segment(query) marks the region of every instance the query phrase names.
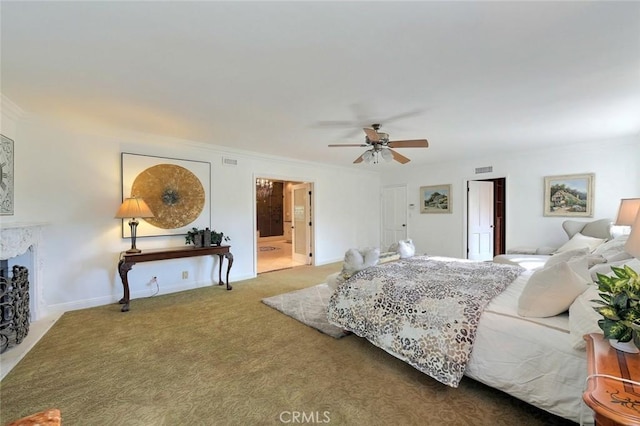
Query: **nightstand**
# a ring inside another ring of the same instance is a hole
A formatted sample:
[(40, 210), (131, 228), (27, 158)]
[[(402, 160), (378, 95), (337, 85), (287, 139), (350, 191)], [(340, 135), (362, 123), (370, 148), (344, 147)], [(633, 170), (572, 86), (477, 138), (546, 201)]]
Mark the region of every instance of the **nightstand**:
[[(640, 386), (605, 377), (594, 377), (587, 380), (587, 388), (583, 395), (583, 400), (595, 412), (594, 417), (597, 426), (608, 426), (629, 425), (640, 426)], [(640, 354), (631, 354), (619, 351), (611, 347), (603, 334), (585, 334), (588, 368), (588, 375), (607, 375), (640, 382)]]

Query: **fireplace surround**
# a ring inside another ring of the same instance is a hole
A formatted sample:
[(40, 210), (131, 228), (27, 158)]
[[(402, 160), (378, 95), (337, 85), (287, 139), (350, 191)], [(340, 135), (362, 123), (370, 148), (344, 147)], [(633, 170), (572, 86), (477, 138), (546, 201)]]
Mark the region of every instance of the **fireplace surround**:
[(29, 271), (29, 301), (30, 319), (32, 323), (46, 316), (46, 304), (43, 295), (43, 290), (41, 282), (43, 263), (41, 252), (42, 252), (42, 232), (45, 224), (39, 223), (2, 223), (0, 226), (0, 259), (8, 261), (9, 269), (16, 265), (25, 266)]

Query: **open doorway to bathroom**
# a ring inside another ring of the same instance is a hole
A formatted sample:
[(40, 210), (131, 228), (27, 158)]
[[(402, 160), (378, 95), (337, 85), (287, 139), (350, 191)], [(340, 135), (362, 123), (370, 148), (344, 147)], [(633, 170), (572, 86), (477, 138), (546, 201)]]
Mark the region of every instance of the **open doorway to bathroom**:
[[(311, 255), (310, 251), (312, 230), (311, 211), (311, 191), (304, 189), (311, 185), (303, 182), (280, 180), (265, 178), (256, 178), (256, 230), (257, 250), (256, 254), (258, 274), (305, 265), (311, 263)], [(306, 255), (301, 257), (301, 251)]]

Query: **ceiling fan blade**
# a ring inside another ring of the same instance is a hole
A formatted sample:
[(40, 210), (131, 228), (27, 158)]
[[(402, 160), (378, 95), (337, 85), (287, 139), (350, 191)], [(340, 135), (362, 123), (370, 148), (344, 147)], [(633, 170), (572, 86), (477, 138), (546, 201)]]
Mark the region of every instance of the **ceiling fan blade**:
[(328, 147), (367, 147), (370, 145), (364, 144), (329, 144)]
[(393, 148), (427, 148), (429, 145), (427, 139), (420, 139), (416, 140), (410, 140), (390, 141), (387, 146)]
[(363, 128), (364, 131), (369, 139), (370, 140), (374, 142), (378, 142), (380, 139), (379, 135), (378, 135), (377, 131), (371, 128)]
[(388, 150), (393, 154), (393, 159), (403, 164), (409, 163), (410, 159), (406, 157), (391, 149)]
[(358, 157), (353, 163), (355, 164), (360, 163), (363, 161), (364, 157), (364, 153)]

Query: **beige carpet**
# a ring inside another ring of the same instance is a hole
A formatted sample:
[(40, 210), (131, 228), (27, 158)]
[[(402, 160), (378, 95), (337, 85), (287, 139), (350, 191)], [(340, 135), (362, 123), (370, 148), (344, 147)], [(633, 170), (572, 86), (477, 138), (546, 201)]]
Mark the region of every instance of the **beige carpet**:
[(327, 275), (340, 269), (339, 263), (320, 267), (304, 267), (263, 274), (255, 279), (234, 283), (232, 292), (216, 286), (132, 301), (130, 313), (121, 313), (117, 304), (66, 313), (12, 371), (0, 383), (0, 424), (49, 408), (60, 408), (64, 426), (83, 425), (267, 425), (292, 424), (292, 415), (320, 416), (332, 425), (554, 425), (572, 424), (465, 377), (458, 389), (446, 387), (355, 335), (335, 339), (304, 325), (261, 303), (261, 299), (323, 283)]
[(341, 338), (347, 335), (342, 328), (330, 324), (327, 318), (327, 310), (329, 299), (332, 293), (326, 282), (321, 284), (303, 289), (263, 299), (262, 302), (286, 315), (291, 317), (302, 323), (328, 335), (335, 338)]

